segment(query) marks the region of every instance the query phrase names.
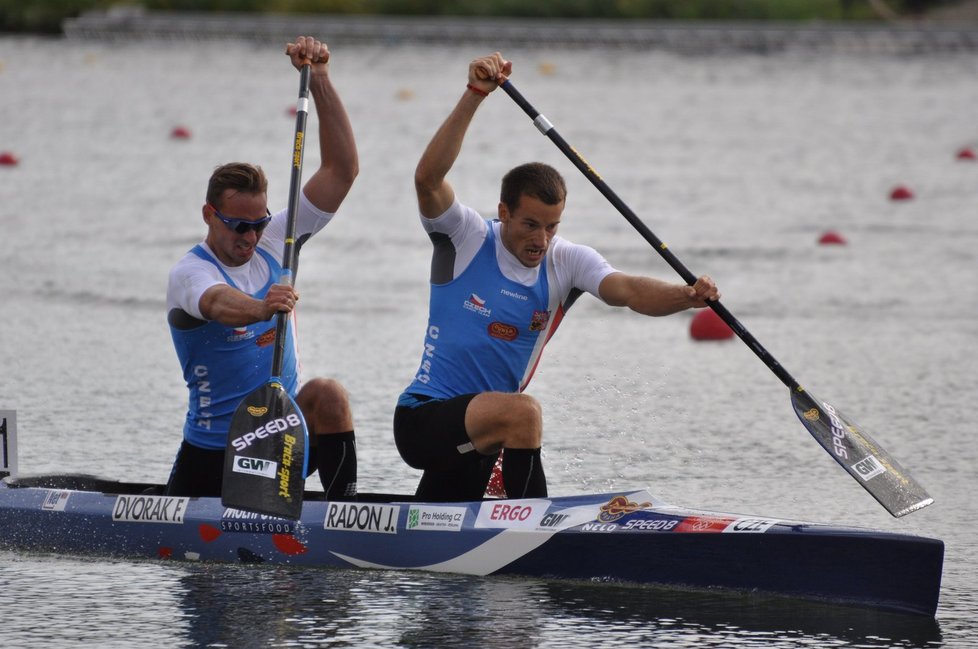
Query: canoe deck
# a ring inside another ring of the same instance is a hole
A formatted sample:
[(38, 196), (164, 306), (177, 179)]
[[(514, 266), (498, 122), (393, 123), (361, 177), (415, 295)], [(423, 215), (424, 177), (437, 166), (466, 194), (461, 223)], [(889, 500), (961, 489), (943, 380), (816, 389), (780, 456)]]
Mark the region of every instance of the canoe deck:
[(218, 498), (162, 497), (160, 485), (116, 482), (84, 475), (49, 475), (0, 481), (0, 547), (16, 550), (131, 558), (397, 569), (643, 584), (696, 589), (726, 589), (847, 604), (933, 616), (938, 604), (944, 549), (941, 540), (881, 531), (685, 509), (663, 503), (644, 490), (535, 499), (436, 503), (415, 502), (408, 496), (363, 493), (356, 502), (326, 502), (321, 493), (308, 492), (299, 521), (281, 519), (224, 507)]

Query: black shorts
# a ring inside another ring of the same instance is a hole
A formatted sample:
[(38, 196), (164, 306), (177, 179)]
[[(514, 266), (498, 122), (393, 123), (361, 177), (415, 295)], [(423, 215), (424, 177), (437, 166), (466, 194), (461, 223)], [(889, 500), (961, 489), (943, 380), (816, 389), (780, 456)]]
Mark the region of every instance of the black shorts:
[[(184, 440), (177, 453), (164, 494), (171, 496), (204, 497), (220, 497), (222, 489), (225, 449), (205, 449), (191, 444)], [(307, 463), (307, 476), (317, 469), (316, 447), (310, 445)]]
[(398, 406), (395, 410), (393, 426), (395, 443), (401, 456), (407, 464), (416, 469), (448, 470), (479, 461), (480, 455), (471, 443), (465, 428), (465, 413), (470, 402), (477, 394), (462, 395), (445, 400), (432, 399), (419, 395), (415, 395), (422, 403), (416, 406)]
[(467, 394), (445, 400), (437, 400), (415, 395), (422, 403), (416, 406), (397, 406), (394, 417), (394, 434), (396, 446), (403, 459), (411, 466), (424, 471), (415, 494), (417, 500), (431, 502), (474, 501), (483, 497), (498, 454), (484, 455), (475, 450), (465, 430), (465, 414), (467, 407), (476, 394)]

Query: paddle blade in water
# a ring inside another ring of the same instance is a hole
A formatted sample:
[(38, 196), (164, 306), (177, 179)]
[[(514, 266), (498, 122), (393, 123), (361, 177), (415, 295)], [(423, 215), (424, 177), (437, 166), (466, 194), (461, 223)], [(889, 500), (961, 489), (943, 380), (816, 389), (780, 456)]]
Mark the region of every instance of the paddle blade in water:
[(223, 477), (222, 502), (225, 506), (284, 518), (297, 519), (301, 513), (306, 459), (307, 437), (305, 422), (298, 407), (282, 386), (275, 382), (269, 382), (244, 398), (234, 414), (228, 436)]
[(933, 500), (919, 484), (883, 449), (861, 428), (828, 403), (803, 390), (791, 390), (793, 408), (801, 421), (813, 436), (833, 458), (894, 516), (899, 517), (931, 504)]

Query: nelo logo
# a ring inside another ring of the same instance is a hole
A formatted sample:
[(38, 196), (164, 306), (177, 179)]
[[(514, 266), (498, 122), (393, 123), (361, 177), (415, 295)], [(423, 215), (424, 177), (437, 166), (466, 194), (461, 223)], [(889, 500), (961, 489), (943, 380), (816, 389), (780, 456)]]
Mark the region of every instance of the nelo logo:
[(518, 329), (515, 326), (499, 322), (493, 322), (488, 325), (487, 329), (490, 336), (507, 341), (513, 341), (518, 337), (519, 333)]

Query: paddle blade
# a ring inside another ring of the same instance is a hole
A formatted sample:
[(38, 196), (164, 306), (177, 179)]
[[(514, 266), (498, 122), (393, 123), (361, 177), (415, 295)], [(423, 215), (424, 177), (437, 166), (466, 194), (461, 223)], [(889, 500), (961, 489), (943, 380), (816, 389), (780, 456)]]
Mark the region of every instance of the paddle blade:
[(934, 501), (919, 484), (883, 449), (861, 428), (828, 403), (803, 390), (791, 390), (792, 405), (800, 420), (813, 436), (832, 457), (896, 518), (930, 505)]
[(306, 461), (307, 435), (304, 418), (293, 400), (278, 382), (269, 382), (244, 398), (234, 414), (229, 431), (225, 457), (222, 491), (222, 502), (224, 506), (285, 518), (298, 519), (301, 513)]

